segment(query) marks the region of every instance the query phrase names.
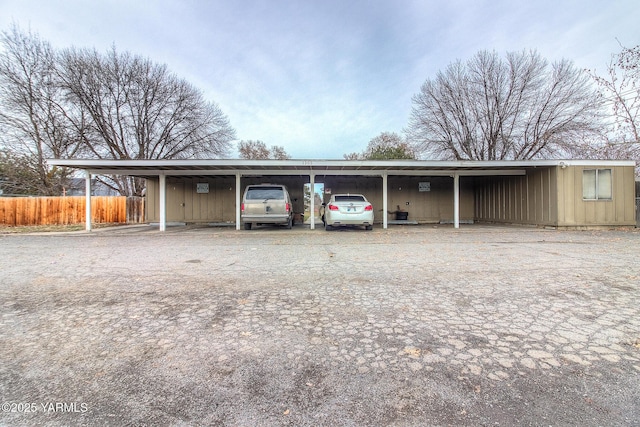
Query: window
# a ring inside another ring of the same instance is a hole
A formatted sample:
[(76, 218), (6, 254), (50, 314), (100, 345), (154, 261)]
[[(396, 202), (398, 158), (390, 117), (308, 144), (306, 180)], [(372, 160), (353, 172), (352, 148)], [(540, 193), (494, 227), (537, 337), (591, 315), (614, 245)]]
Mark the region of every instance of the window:
[(611, 169), (592, 169), (590, 170), (583, 170), (583, 199), (588, 200), (612, 200), (612, 173)]
[(352, 195), (344, 196), (336, 195), (335, 197), (335, 201), (338, 202), (364, 202), (365, 200), (363, 196)]
[(268, 187), (257, 187), (251, 188), (247, 191), (246, 198), (248, 200), (267, 200), (272, 199), (283, 200), (285, 199), (284, 192), (283, 188), (278, 186), (274, 187)]

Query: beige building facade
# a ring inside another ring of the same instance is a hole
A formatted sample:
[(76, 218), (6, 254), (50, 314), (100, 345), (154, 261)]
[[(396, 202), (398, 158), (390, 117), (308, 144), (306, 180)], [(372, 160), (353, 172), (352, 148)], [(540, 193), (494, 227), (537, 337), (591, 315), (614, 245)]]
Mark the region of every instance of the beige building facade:
[[(89, 178), (95, 174), (113, 174), (139, 176), (147, 179), (146, 219), (151, 222), (159, 222), (162, 230), (167, 222), (235, 224), (240, 230), (240, 201), (243, 190), (248, 184), (265, 183), (285, 184), (289, 189), (295, 212), (301, 214), (305, 211), (305, 186), (321, 189), (323, 202), (336, 193), (362, 193), (371, 201), (375, 210), (375, 221), (385, 227), (395, 221), (395, 211), (406, 212), (411, 223), (426, 224), (452, 223), (456, 228), (460, 224), (484, 222), (574, 228), (636, 226), (634, 161), (561, 160), (517, 161), (405, 161), (286, 160), (170, 160), (113, 161), (102, 160), (51, 160), (51, 164), (85, 169)], [(316, 202), (312, 197), (308, 202), (312, 211)], [(316, 228), (313, 218), (310, 228)]]
[[(635, 225), (635, 204), (634, 169), (632, 165), (622, 167), (601, 163), (526, 168), (523, 175), (493, 175), (460, 177), (460, 218), (461, 223), (488, 222), (559, 227), (631, 226)], [(387, 184), (388, 200), (386, 214), (382, 207), (383, 183), (381, 177), (365, 175), (316, 175), (315, 182), (325, 184), (323, 193), (325, 202), (331, 193), (362, 193), (374, 204), (376, 222), (382, 224), (385, 216), (392, 222), (396, 209), (407, 212), (409, 221), (420, 223), (454, 223), (454, 181), (452, 176), (424, 176), (390, 175)], [(235, 178), (227, 176), (204, 177), (173, 177), (167, 180), (167, 220), (183, 222), (235, 222)], [(248, 177), (242, 179), (241, 193), (246, 185), (267, 182), (287, 185), (292, 196), (295, 212), (305, 212), (303, 187), (310, 182), (307, 176), (274, 175), (266, 178)], [(589, 198), (583, 192), (583, 178), (585, 171), (610, 170), (611, 195), (605, 198)], [(158, 221), (158, 181), (151, 178), (148, 182), (148, 217), (150, 221)], [(211, 191), (207, 193), (197, 193), (197, 185), (207, 183)]]
[[(477, 180), (474, 191), (474, 220), (480, 221), (574, 228), (589, 227), (635, 226), (635, 179), (633, 166), (619, 166), (593, 163), (573, 166), (538, 168), (527, 171), (526, 175), (514, 177), (484, 177)], [(593, 185), (593, 175), (598, 172), (600, 195), (591, 193)]]
[[(167, 178), (167, 197), (166, 204), (167, 222), (206, 223), (233, 223), (235, 219), (235, 179), (227, 176), (211, 176), (207, 177), (175, 177)], [(398, 209), (408, 213), (409, 221), (421, 223), (437, 223), (446, 222), (453, 223), (454, 218), (453, 193), (453, 178), (440, 176), (428, 177), (392, 176), (388, 178), (388, 201), (387, 218), (392, 221)], [(350, 176), (316, 176), (316, 184), (322, 184), (323, 201), (328, 201), (331, 193), (354, 193), (363, 194), (373, 204), (375, 211), (374, 221), (382, 225), (384, 221), (382, 178), (377, 176), (348, 175)], [(294, 212), (301, 214), (305, 212), (304, 199), (304, 186), (309, 183), (308, 177), (276, 176), (265, 178), (246, 177), (242, 179), (241, 194), (247, 185), (262, 183), (274, 183), (288, 186), (292, 199)], [(149, 221), (159, 222), (159, 180), (150, 177), (147, 181), (147, 217)], [(473, 191), (470, 180), (461, 185), (461, 219), (465, 222), (472, 222), (474, 218)], [(197, 192), (198, 184), (208, 184), (209, 193)]]

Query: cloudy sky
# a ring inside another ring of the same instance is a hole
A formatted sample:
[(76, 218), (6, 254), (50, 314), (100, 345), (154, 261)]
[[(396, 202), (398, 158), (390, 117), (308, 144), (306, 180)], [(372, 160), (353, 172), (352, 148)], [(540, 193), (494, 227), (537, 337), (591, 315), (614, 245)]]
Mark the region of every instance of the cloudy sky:
[(114, 44), (118, 50), (136, 53), (168, 66), (171, 70), (203, 91), (208, 100), (216, 102), (228, 116), (239, 140), (262, 140), (268, 145), (281, 145), (295, 159), (341, 159), (343, 154), (363, 150), (370, 139), (386, 131), (402, 134), (411, 112), (411, 99), (425, 81), (457, 59), (466, 60), (480, 50), (511, 51), (534, 49), (550, 61), (568, 58), (578, 67), (604, 72), (612, 54), (620, 51), (620, 43), (628, 47), (640, 44), (640, 2), (636, 0), (535, 0), (444, 0), (172, 0), (0, 0), (0, 30), (7, 30), (12, 23), (38, 34), (57, 48), (90, 47), (104, 52)]

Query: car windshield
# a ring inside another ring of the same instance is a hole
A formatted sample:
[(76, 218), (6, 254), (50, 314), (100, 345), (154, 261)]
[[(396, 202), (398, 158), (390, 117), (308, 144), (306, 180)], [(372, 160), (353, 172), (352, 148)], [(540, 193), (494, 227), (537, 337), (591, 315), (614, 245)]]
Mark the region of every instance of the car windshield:
[(262, 187), (258, 188), (250, 188), (247, 192), (246, 196), (246, 200), (256, 200), (279, 199), (284, 199), (284, 192), (282, 187)]
[(335, 195), (335, 201), (338, 202), (364, 202), (365, 200), (363, 196), (353, 195), (347, 195), (341, 196), (337, 195), (336, 197)]

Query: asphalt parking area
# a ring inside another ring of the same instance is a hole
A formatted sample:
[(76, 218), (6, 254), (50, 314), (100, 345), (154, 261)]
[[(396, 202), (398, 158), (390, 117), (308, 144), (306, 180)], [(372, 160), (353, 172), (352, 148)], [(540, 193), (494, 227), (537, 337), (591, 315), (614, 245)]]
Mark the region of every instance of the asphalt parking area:
[(495, 425), (640, 425), (640, 231), (561, 231), (530, 228), (465, 226), (457, 230), (450, 227), (399, 227), (328, 232), (303, 228), (243, 231), (208, 227), (171, 227), (163, 234), (150, 227), (124, 227), (85, 233), (0, 235), (0, 425), (226, 425), (230, 426)]

